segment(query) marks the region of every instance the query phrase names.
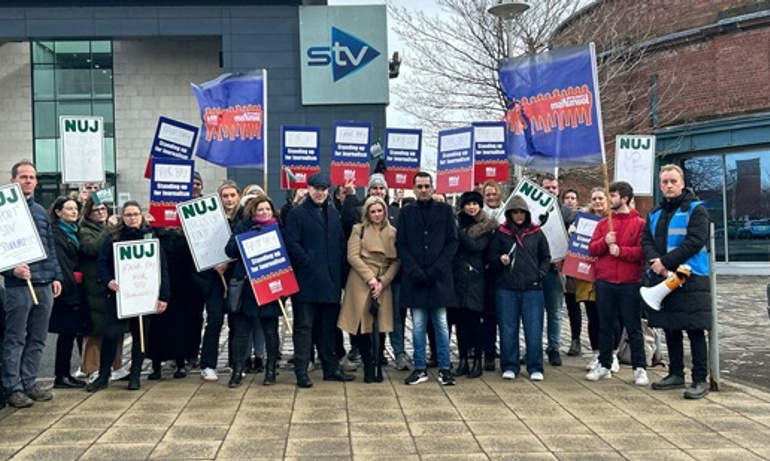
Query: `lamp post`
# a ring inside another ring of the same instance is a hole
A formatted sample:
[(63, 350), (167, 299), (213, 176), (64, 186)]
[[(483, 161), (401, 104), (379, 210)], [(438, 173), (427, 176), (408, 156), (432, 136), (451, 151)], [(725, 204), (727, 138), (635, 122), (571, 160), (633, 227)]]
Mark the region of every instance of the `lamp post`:
[[(503, 20), (507, 39), (506, 54), (508, 58), (513, 57), (513, 20), (520, 15), (529, 9), (531, 5), (527, 0), (498, 0), (498, 3), (492, 6), (488, 9), (488, 13), (492, 14), (498, 18)], [(514, 173), (518, 181), (522, 178), (522, 167), (519, 165), (514, 165)]]

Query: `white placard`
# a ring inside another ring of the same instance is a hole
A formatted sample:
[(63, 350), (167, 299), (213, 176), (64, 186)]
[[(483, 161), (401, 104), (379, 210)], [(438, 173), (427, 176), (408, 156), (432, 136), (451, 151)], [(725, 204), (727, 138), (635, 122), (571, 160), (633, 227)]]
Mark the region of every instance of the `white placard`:
[(156, 313), (156, 302), (159, 296), (161, 280), (160, 244), (158, 239), (113, 242), (113, 251), (115, 268), (115, 279), (118, 285), (118, 290), (116, 294), (118, 319), (123, 319)]
[(453, 134), (439, 137), (439, 151), (443, 152), (450, 151), (471, 149), (471, 145), (472, 139), (471, 132), (465, 132), (461, 133)]
[(214, 193), (177, 204), (177, 212), (182, 224), (186, 238), (198, 272), (211, 268), (219, 264), (234, 261), (226, 255), (224, 250), (231, 236), (231, 231), (218, 194)]
[(420, 135), (407, 133), (397, 133), (388, 133), (387, 144), (388, 149), (393, 150), (405, 150), (416, 151), (420, 149)]
[(315, 149), (318, 148), (318, 135), (316, 132), (306, 131), (293, 131), (287, 129), (284, 133), (284, 146), (287, 148), (311, 148)]
[(19, 184), (13, 183), (0, 187), (0, 271), (9, 270), (21, 264), (27, 264), (45, 259), (47, 255), (30, 212), (29, 208)]
[(618, 135), (616, 138), (614, 179), (629, 182), (633, 188), (635, 196), (653, 196), (654, 190), (655, 135)]
[(505, 143), (505, 126), (480, 126), (474, 125), (474, 143)]
[(335, 134), (335, 143), (342, 144), (356, 144), (367, 145), (369, 141), (370, 127), (346, 126), (337, 126)]
[(104, 146), (104, 126), (103, 117), (83, 116), (59, 116), (61, 147), (61, 164), (62, 182), (70, 184), (89, 182), (105, 183)]
[(547, 216), (545, 223), (540, 227), (547, 239), (551, 254), (551, 260), (556, 261), (566, 258), (568, 243), (568, 236), (561, 213), (558, 199), (528, 179), (524, 178), (516, 186), (508, 200), (514, 195), (519, 195), (523, 197), (528, 205), (532, 220), (535, 225), (540, 225), (541, 217)]

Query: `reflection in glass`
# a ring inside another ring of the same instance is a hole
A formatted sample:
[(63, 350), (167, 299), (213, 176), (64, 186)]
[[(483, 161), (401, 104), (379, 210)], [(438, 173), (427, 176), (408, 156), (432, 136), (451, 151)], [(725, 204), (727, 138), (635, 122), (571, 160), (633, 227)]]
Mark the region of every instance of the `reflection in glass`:
[(728, 231), (728, 252), (730, 261), (767, 261), (770, 256), (770, 204), (770, 152), (764, 151), (748, 152), (725, 155), (726, 173), (726, 192)]
[(725, 261), (724, 201), (723, 196), (724, 183), (723, 160), (721, 155), (707, 156), (688, 159), (683, 162), (683, 168), (685, 172), (685, 183), (687, 187), (691, 188), (703, 203), (709, 213), (710, 220), (714, 223), (715, 233), (716, 261)]

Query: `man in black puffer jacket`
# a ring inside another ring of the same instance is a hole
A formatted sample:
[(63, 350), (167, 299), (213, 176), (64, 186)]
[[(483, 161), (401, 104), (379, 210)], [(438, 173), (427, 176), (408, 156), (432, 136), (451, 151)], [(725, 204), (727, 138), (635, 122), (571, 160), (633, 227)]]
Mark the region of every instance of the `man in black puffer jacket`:
[[(17, 408), (29, 407), (36, 401), (46, 401), (53, 398), (52, 392), (38, 387), (36, 380), (47, 337), (48, 323), (54, 299), (61, 293), (62, 272), (58, 264), (52, 231), (44, 208), (34, 200), (34, 191), (37, 184), (36, 168), (30, 161), (21, 161), (14, 165), (11, 172), (11, 182), (18, 183), (29, 206), (31, 214), (47, 256), (46, 259), (28, 264), (22, 264), (2, 273), (5, 280), (6, 293), (5, 306), (6, 333), (3, 343), (2, 385), (7, 393), (8, 404)], [(27, 280), (31, 280), (39, 304), (34, 304), (28, 286)]]

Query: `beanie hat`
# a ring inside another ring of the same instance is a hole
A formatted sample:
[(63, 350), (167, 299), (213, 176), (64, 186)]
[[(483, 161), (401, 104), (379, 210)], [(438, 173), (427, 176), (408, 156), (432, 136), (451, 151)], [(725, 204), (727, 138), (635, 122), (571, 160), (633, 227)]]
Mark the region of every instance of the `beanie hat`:
[(482, 209), (484, 205), (482, 196), (479, 192), (473, 191), (469, 191), (463, 193), (460, 197), (458, 206), (461, 211), (467, 203), (473, 202), (477, 203)]
[(201, 174), (197, 171), (194, 171), (193, 175), (193, 179), (201, 182), (201, 184), (203, 183)]
[(370, 176), (368, 184), (368, 188), (371, 188), (375, 186), (380, 186), (388, 189), (388, 185), (383, 174), (379, 173), (375, 173)]

